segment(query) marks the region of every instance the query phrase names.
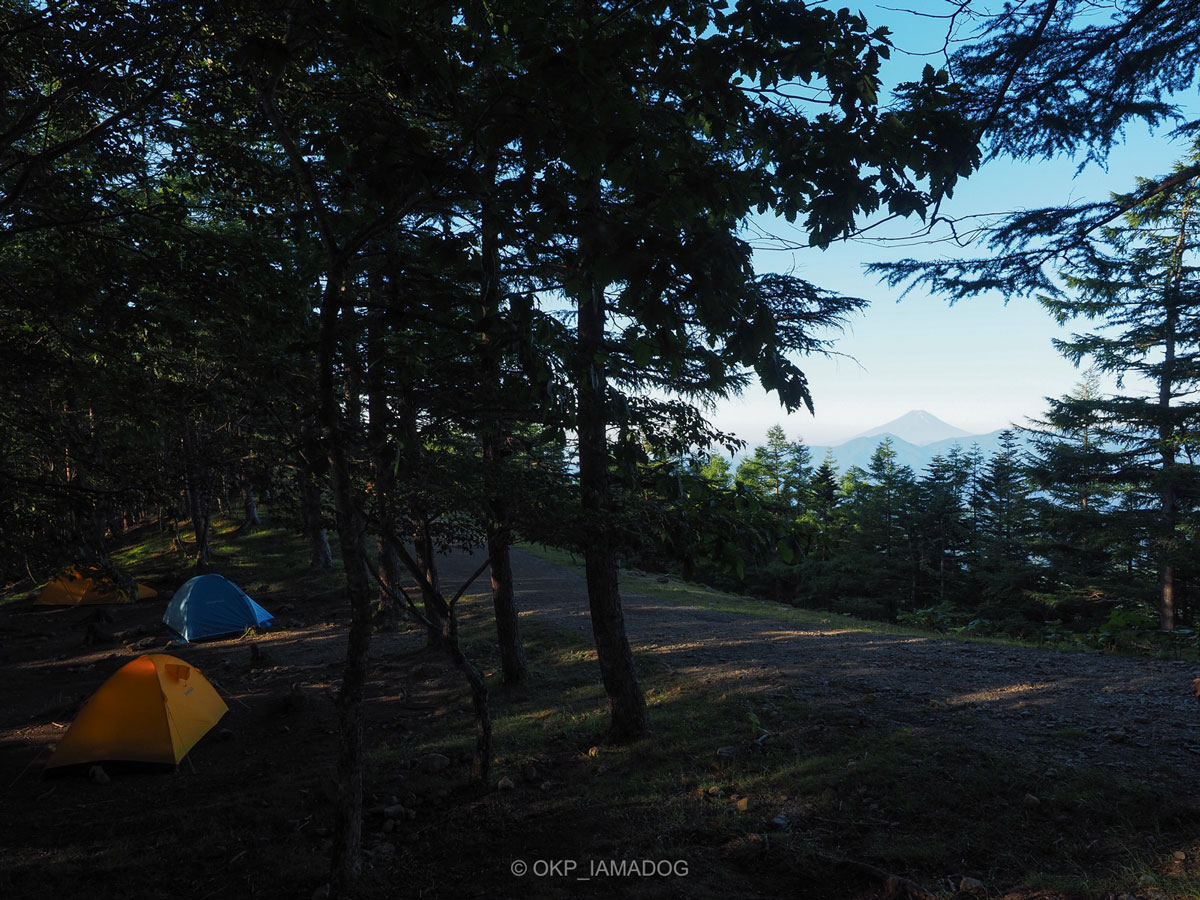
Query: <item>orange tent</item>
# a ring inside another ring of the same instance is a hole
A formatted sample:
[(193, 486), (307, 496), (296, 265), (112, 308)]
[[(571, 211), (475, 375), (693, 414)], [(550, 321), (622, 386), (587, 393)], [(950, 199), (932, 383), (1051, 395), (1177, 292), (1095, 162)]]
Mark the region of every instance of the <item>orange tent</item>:
[[(121, 604), (134, 602), (127, 593), (119, 589), (112, 582), (94, 579), (76, 572), (64, 572), (48, 583), (40, 593), (36, 603), (46, 605), (76, 605)], [(158, 592), (145, 585), (137, 584), (138, 600), (156, 597)]]
[(110, 677), (83, 706), (46, 765), (47, 769), (95, 762), (118, 761), (177, 764), (227, 711), (227, 706), (199, 670), (176, 657), (164, 654), (145, 654), (126, 664)]

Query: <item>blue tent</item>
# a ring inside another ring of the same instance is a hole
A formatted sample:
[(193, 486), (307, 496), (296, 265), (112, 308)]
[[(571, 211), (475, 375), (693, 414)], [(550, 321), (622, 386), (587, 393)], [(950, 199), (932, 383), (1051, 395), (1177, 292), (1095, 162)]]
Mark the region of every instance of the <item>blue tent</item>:
[(219, 636), (243, 632), (247, 628), (268, 627), (274, 618), (235, 584), (218, 574), (206, 574), (191, 578), (175, 593), (168, 606), (163, 618), (166, 625), (186, 640)]

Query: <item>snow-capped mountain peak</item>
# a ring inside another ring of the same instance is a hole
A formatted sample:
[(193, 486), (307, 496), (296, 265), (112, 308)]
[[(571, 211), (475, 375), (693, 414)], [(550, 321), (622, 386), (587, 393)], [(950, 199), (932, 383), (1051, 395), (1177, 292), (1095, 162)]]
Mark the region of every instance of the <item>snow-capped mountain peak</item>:
[(896, 419), (855, 436), (858, 438), (889, 434), (915, 445), (922, 446), (953, 438), (967, 437), (970, 433), (946, 423), (925, 410), (912, 410)]

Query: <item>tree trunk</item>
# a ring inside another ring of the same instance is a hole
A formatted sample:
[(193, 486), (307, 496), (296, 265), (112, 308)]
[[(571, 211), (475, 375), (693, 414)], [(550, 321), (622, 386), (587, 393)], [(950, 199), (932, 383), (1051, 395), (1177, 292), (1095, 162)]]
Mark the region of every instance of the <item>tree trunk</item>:
[(171, 550), (179, 552), (185, 556), (187, 555), (187, 550), (183, 540), (177, 515), (173, 515), (170, 523), (172, 538)]
[(303, 468), (298, 472), (303, 528), (309, 544), (310, 554), (309, 569), (332, 569), (334, 565), (326, 530), (323, 523), (321, 490), (315, 476), (309, 471)]
[(422, 586), (423, 611), (428, 624), (427, 629), (427, 647), (442, 647), (449, 632), (450, 624), (448, 617), (448, 610), (442, 598), (434, 551), (434, 547), (427, 518), (420, 516), (413, 521), (413, 541), (416, 561)]
[(946, 577), (945, 573), (946, 555), (946, 549), (942, 548), (939, 552), (938, 577), (939, 603), (945, 603), (945, 587)]
[(401, 562), (382, 532), (394, 529), (397, 518), (395, 495), (399, 455), (391, 437), (394, 427), (393, 417), (388, 400), (388, 359), (386, 351), (386, 336), (387, 324), (383, 307), (385, 294), (377, 274), (372, 274), (367, 301), (366, 342), (367, 361), (363, 377), (367, 395), (368, 437), (372, 460), (375, 501), (375, 513), (378, 518), (377, 556), (380, 582), (375, 613), (375, 622), (382, 628), (395, 628), (404, 614), (402, 608), (396, 600), (401, 580)]
[(243, 530), (252, 531), (262, 525), (258, 510), (257, 499), (252, 485), (247, 481), (242, 483), (244, 518)]
[[(371, 594), (365, 548), (365, 520), (350, 475), (346, 425), (342, 420), (334, 376), (339, 318), (342, 314), (344, 269), (334, 260), (330, 265), (322, 301), (318, 371), (321, 432), (328, 452), (331, 484), (337, 516), (338, 531), (351, 615), (345, 666), (337, 703), (339, 717), (337, 766), (338, 794), (336, 802), (331, 868), (330, 897), (345, 897), (361, 873), (363, 774), (363, 705), (371, 632)], [(352, 329), (347, 340), (353, 341)]]
[(209, 541), (211, 519), (212, 487), (212, 479), (207, 467), (199, 457), (194, 426), (190, 420), (185, 420), (183, 427), (183, 436), (185, 459), (186, 496), (195, 539), (194, 561), (197, 568), (206, 564), (212, 559)]
[(578, 300), (578, 408), (579, 472), (584, 520), (592, 524), (584, 555), (591, 620), (603, 682), (609, 701), (611, 718), (610, 737), (618, 742), (642, 737), (649, 731), (645, 701), (635, 670), (632, 653), (627, 637), (618, 583), (617, 567), (607, 519), (609, 490), (606, 395), (606, 368), (602, 358), (604, 348), (605, 300), (602, 288), (592, 280)]
[(1173, 308), (1167, 318), (1166, 356), (1159, 386), (1160, 443), (1161, 489), (1160, 520), (1161, 533), (1159, 551), (1159, 585), (1160, 589), (1159, 626), (1163, 631), (1173, 631), (1176, 626), (1176, 572), (1173, 560), (1178, 518), (1176, 453), (1174, 443), (1176, 438), (1175, 429), (1169, 420), (1171, 399), (1174, 386), (1171, 376), (1175, 353), (1175, 325), (1177, 313)]
[(492, 729), (489, 700), (486, 682), (479, 670), (469, 661), (461, 650), (455, 613), (451, 608), (448, 618), (448, 632), (446, 646), (453, 661), (468, 683), (471, 694), (476, 733), (476, 745), (472, 761), (472, 776), (479, 785), (487, 785), (490, 780)]
[(1165, 288), (1166, 316), (1163, 331), (1164, 359), (1159, 378), (1158, 414), (1161, 469), (1161, 504), (1160, 515), (1162, 535), (1159, 556), (1159, 576), (1160, 594), (1159, 625), (1163, 631), (1173, 631), (1177, 624), (1176, 572), (1174, 563), (1178, 510), (1176, 452), (1177, 430), (1171, 419), (1170, 405), (1176, 389), (1176, 357), (1180, 310), (1182, 301), (1183, 256), (1186, 245), (1186, 233), (1192, 202), (1189, 195), (1182, 211), (1173, 262)]
[(402, 576), (402, 568), (399, 558), (388, 542), (382, 536), (377, 539), (377, 549), (379, 576), (380, 581), (379, 592), (375, 613), (375, 620), (378, 626), (385, 629), (394, 629), (407, 614), (395, 598), (399, 593)]
[[(331, 897), (342, 897), (347, 887), (357, 879), (361, 870), (363, 779), (363, 701), (368, 665), (371, 630), (370, 588), (363, 544), (363, 523), (355, 504), (346, 461), (343, 455), (331, 471), (338, 514), (338, 529), (351, 613), (342, 683), (337, 699), (338, 719), (338, 742), (337, 765), (338, 794), (335, 809), (334, 843), (331, 862)], [(334, 447), (332, 455), (341, 454), (340, 448)]]
[(1160, 596), (1159, 627), (1165, 631), (1174, 631), (1176, 623), (1176, 602), (1175, 567), (1167, 561), (1160, 564), (1159, 575)]
[(490, 561), (492, 597), (501, 659), (502, 681), (508, 685), (515, 685), (524, 681), (528, 673), (528, 660), (520, 633), (518, 613), (514, 598), (509, 536), (506, 531), (497, 531), (488, 536), (488, 552)]
[[(494, 614), (501, 657), (503, 683), (510, 685), (520, 684), (527, 675), (528, 663), (520, 632), (518, 614), (515, 603), (509, 548), (511, 542), (501, 467), (505, 456), (504, 437), (508, 425), (499, 410), (504, 406), (499, 402), (483, 405), (486, 412), (480, 426), (485, 501), (488, 509), (487, 541), (490, 564)], [(478, 351), (484, 387), (501, 395), (501, 344), (496, 332), (501, 320), (502, 284), (497, 236), (501, 225), (494, 194), (497, 169), (497, 151), (492, 147), (484, 163), (484, 174), (488, 187), (481, 209), (480, 339)]]

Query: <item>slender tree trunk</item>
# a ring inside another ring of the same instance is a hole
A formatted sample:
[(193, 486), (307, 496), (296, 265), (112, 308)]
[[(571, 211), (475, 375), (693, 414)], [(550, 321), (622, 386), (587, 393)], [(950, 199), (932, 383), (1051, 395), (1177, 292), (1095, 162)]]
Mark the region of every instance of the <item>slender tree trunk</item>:
[(495, 531), (488, 538), (488, 552), (491, 563), (491, 582), (494, 612), (501, 658), (502, 681), (508, 685), (515, 685), (524, 681), (528, 673), (528, 660), (520, 632), (518, 613), (514, 597), (509, 538), (506, 531)]
[(315, 475), (303, 466), (298, 472), (303, 528), (309, 544), (310, 553), (309, 568), (322, 569), (332, 569), (334, 565), (331, 550), (323, 520), (321, 490)]
[(109, 516), (105, 506), (98, 504), (93, 507), (91, 518), (92, 541), (97, 553), (103, 555), (107, 542), (107, 534), (109, 530)]
[(244, 519), (243, 530), (252, 531), (262, 526), (262, 522), (259, 515), (257, 499), (253, 486), (249, 481), (244, 479), (242, 484)]
[(379, 523), (379, 533), (376, 542), (380, 582), (375, 615), (376, 622), (383, 628), (394, 628), (402, 616), (401, 607), (396, 601), (401, 580), (401, 561), (381, 532), (394, 529), (397, 518), (395, 497), (396, 491), (396, 473), (399, 457), (391, 435), (394, 423), (388, 399), (388, 363), (385, 344), (387, 324), (383, 308), (384, 293), (379, 277), (375, 275), (371, 280), (366, 327), (366, 369), (363, 375), (366, 387), (369, 443), (372, 459), (375, 502), (375, 514)]
[[(361, 873), (363, 777), (363, 701), (371, 634), (371, 606), (362, 500), (351, 481), (347, 427), (357, 428), (361, 421), (346, 423), (342, 417), (335, 374), (341, 319), (353, 315), (344, 295), (349, 261), (369, 237), (363, 237), (348, 249), (339, 246), (329, 209), (310, 166), (275, 102), (278, 72), (273, 80), (258, 83), (262, 109), (288, 157), (302, 189), (307, 195), (325, 255), (326, 270), (320, 308), (317, 374), (319, 424), (328, 459), (351, 615), (345, 668), (337, 702), (339, 716), (337, 768), (338, 790), (335, 808), (329, 891), (329, 900), (342, 900), (352, 893)], [(345, 329), (347, 354), (357, 355), (357, 329)]]
[(186, 556), (187, 550), (183, 540), (179, 524), (179, 515), (173, 515), (170, 524), (170, 528), (172, 536), (172, 543), (171, 547), (172, 551), (177, 551)]
[(1182, 210), (1172, 266), (1165, 289), (1166, 317), (1164, 324), (1164, 359), (1159, 378), (1158, 415), (1161, 470), (1161, 503), (1160, 516), (1162, 533), (1159, 564), (1160, 605), (1159, 622), (1161, 630), (1173, 632), (1177, 623), (1176, 573), (1174, 561), (1178, 513), (1176, 453), (1177, 430), (1171, 419), (1170, 405), (1175, 391), (1175, 371), (1183, 269), (1183, 258), (1192, 200), (1189, 195)]
[(945, 603), (945, 587), (946, 577), (945, 573), (946, 549), (942, 547), (939, 552), (938, 577), (939, 593), (939, 602)]
[(1173, 631), (1176, 624), (1176, 580), (1175, 567), (1169, 562), (1160, 563), (1159, 574), (1160, 597), (1159, 628), (1165, 631)]
[[(351, 623), (348, 633), (346, 659), (337, 705), (339, 722), (337, 764), (338, 795), (335, 807), (334, 843), (331, 864), (331, 896), (342, 897), (346, 887), (357, 879), (361, 870), (363, 779), (363, 701), (368, 665), (371, 630), (370, 588), (363, 545), (364, 526), (355, 504), (344, 454), (331, 471), (338, 514), (338, 529), (351, 611)], [(332, 455), (342, 454), (341, 448), (334, 447)]]
[(1162, 535), (1159, 552), (1159, 582), (1160, 592), (1159, 625), (1163, 631), (1172, 631), (1176, 626), (1176, 572), (1173, 560), (1178, 516), (1176, 478), (1175, 430), (1170, 420), (1170, 403), (1174, 386), (1172, 377), (1175, 357), (1175, 334), (1178, 312), (1173, 306), (1168, 312), (1165, 331), (1165, 358), (1159, 386), (1158, 413), (1161, 419), (1159, 425), (1161, 494), (1160, 519)]
[[(418, 490), (408, 490), (407, 512), (416, 565), (419, 570), (411, 572), (421, 585), (423, 613), (427, 623), (427, 647), (442, 647), (449, 625), (447, 618), (448, 610), (441, 601), (440, 586), (428, 513), (423, 507), (424, 500)], [(416, 415), (417, 404), (413, 398), (414, 391), (412, 384), (405, 384), (399, 392), (399, 409), (396, 419), (396, 430), (401, 434), (402, 458), (411, 473), (418, 473), (422, 467), (422, 450)], [(402, 511), (396, 509), (398, 518)]]
[(471, 695), (476, 734), (476, 745), (472, 760), (472, 777), (481, 785), (486, 785), (490, 780), (492, 729), (488, 691), (483, 675), (467, 658), (462, 650), (458, 634), (457, 617), (454, 610), (450, 609), (448, 619), (448, 632), (446, 646), (453, 661), (468, 683)]
[(908, 559), (910, 571), (910, 589), (908, 606), (909, 610), (915, 608), (918, 591), (918, 581), (920, 569), (920, 555), (915, 546), (911, 536), (909, 538), (909, 548)]
[[(337, 703), (339, 717), (337, 767), (338, 788), (331, 869), (330, 896), (337, 898), (345, 896), (361, 874), (363, 775), (363, 703), (371, 634), (371, 594), (365, 548), (365, 523), (350, 473), (347, 429), (357, 424), (342, 421), (334, 377), (339, 319), (343, 311), (344, 268), (332, 260), (322, 301), (318, 378), (319, 382), (320, 426), (329, 457), (331, 486), (337, 513), (338, 532), (351, 614), (345, 666)], [(352, 329), (348, 341), (354, 338)]]
[[(526, 679), (528, 663), (520, 632), (509, 549), (511, 541), (501, 468), (505, 454), (504, 440), (505, 422), (499, 409), (502, 404), (484, 404), (488, 409), (480, 429), (485, 500), (488, 509), (487, 542), (490, 565), (494, 614), (501, 657), (502, 678), (505, 684), (517, 685)], [(501, 345), (493, 332), (501, 317), (502, 289), (498, 243), (499, 219), (494, 193), (497, 164), (494, 148), (485, 159), (484, 173), (489, 189), (482, 203), (480, 297), (481, 340), (478, 351), (485, 386), (499, 394), (501, 385)]]
[(390, 629), (396, 627), (400, 620), (406, 617), (405, 611), (395, 598), (399, 593), (402, 577), (402, 565), (396, 553), (384, 538), (380, 537), (377, 540), (377, 551), (380, 586), (375, 616), (377, 624), (382, 628)]
[(197, 567), (207, 564), (211, 559), (209, 540), (211, 517), (212, 489), (212, 479), (207, 467), (199, 458), (195, 429), (191, 420), (186, 420), (183, 425), (183, 436), (185, 459), (186, 496), (195, 539), (194, 559)]
[[(416, 562), (419, 568), (422, 585), (423, 611), (428, 623), (427, 632), (427, 647), (442, 647), (449, 631), (448, 609), (441, 598), (440, 580), (438, 574), (433, 543), (427, 517), (419, 516), (412, 522), (413, 540)], [(430, 590), (424, 589), (427, 584)]]
[(618, 583), (618, 570), (607, 517), (609, 489), (606, 392), (608, 382), (604, 360), (605, 300), (602, 287), (591, 278), (578, 300), (578, 408), (579, 472), (584, 521), (591, 523), (584, 554), (592, 626), (602, 678), (609, 701), (611, 720), (610, 737), (616, 741), (632, 740), (647, 734), (648, 728), (646, 708), (627, 636)]

